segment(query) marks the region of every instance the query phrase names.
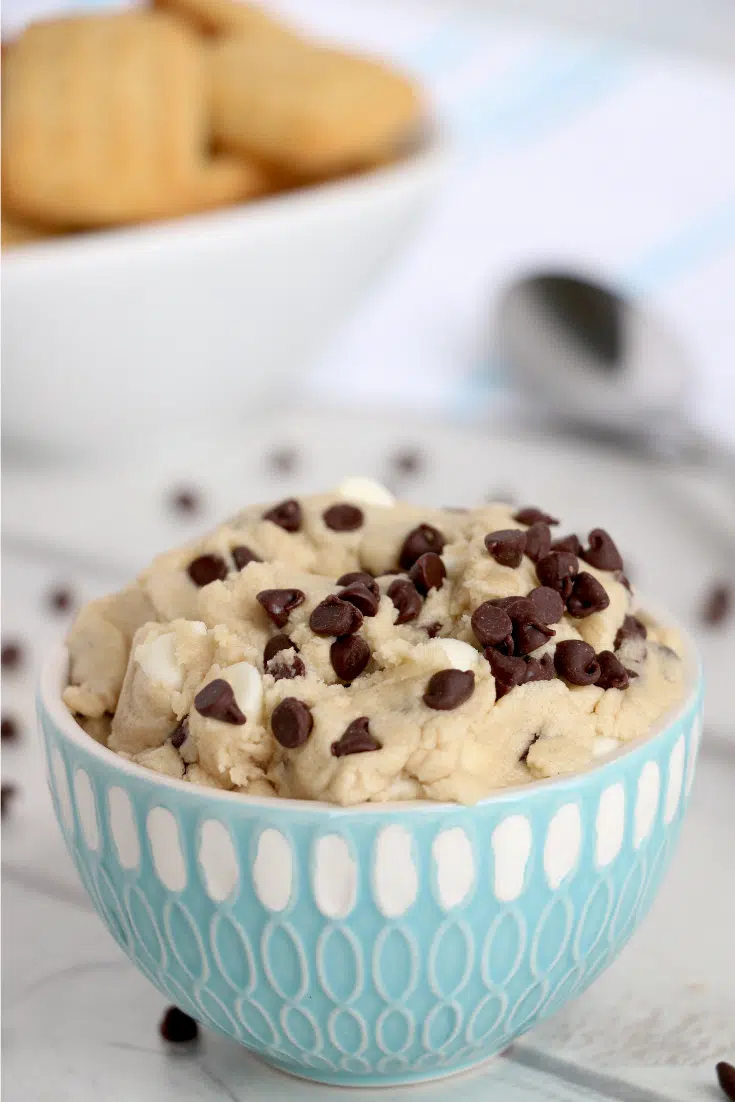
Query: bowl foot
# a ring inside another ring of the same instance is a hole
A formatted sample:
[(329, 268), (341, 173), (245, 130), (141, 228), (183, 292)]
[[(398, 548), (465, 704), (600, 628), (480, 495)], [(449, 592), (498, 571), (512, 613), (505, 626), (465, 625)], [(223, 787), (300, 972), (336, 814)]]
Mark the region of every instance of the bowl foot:
[(358, 1074), (346, 1071), (329, 1071), (316, 1069), (304, 1070), (258, 1055), (257, 1058), (267, 1066), (292, 1078), (336, 1087), (362, 1089), (379, 1087), (414, 1086), (425, 1083), (477, 1073), (496, 1061), (503, 1050), (487, 1056), (482, 1056), (445, 1069), (434, 1069), (423, 1072), (419, 1070), (402, 1073), (380, 1073)]

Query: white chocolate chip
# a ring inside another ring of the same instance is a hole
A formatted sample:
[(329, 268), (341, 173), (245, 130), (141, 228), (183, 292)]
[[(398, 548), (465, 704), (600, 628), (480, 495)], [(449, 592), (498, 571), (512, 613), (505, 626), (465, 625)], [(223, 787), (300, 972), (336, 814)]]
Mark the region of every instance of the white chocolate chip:
[(175, 650), (175, 633), (165, 633), (137, 646), (133, 657), (150, 681), (159, 684), (172, 691), (180, 691), (183, 685), (184, 677), (183, 667), (177, 662)]
[(240, 662), (229, 667), (223, 671), (223, 678), (228, 681), (232, 688), (239, 708), (250, 721), (260, 721), (263, 705), (263, 688), (261, 675), (256, 667), (247, 662)]
[(478, 651), (469, 644), (460, 640), (448, 638), (435, 640), (434, 645), (441, 648), (452, 668), (466, 672), (476, 668), (478, 657)]
[(336, 491), (339, 496), (361, 504), (389, 508), (395, 504), (395, 498), (385, 487), (375, 480), (365, 477), (349, 477), (342, 482)]
[(609, 736), (599, 736), (595, 738), (592, 747), (593, 758), (601, 758), (613, 753), (620, 748), (621, 744), (620, 740)]

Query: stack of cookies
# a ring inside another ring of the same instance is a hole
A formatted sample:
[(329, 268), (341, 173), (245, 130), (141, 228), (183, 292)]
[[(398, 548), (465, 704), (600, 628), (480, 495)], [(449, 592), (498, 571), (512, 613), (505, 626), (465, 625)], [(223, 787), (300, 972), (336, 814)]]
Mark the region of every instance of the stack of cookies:
[(420, 98), (412, 82), (384, 64), (308, 41), (263, 11), (235, 0), (155, 0), (155, 8), (74, 16), (34, 23), (2, 52), (2, 245), (15, 245), (54, 234), (144, 222), (244, 202), (263, 195), (370, 168), (396, 156), (416, 132), (421, 116)]

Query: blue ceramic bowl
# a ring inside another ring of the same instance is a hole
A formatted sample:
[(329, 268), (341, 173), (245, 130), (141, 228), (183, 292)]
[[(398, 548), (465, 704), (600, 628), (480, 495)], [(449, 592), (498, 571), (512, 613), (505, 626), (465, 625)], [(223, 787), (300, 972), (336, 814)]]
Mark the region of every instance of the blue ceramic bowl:
[(425, 803), (338, 808), (326, 804), (238, 796), (167, 779), (120, 759), (84, 734), (59, 699), (67, 668), (66, 651), (57, 651), (44, 669), (39, 705), (51, 792), (61, 830), (88, 893), (115, 940), (158, 989), (200, 1022), (235, 1039), (283, 1071), (326, 1083), (348, 1085), (405, 1084), (452, 1074), (485, 1060), (586, 988), (616, 957), (648, 909), (672, 855), (685, 810), (701, 732), (701, 684), (694, 672), (687, 702), (645, 741), (583, 774), (506, 791), (473, 807)]

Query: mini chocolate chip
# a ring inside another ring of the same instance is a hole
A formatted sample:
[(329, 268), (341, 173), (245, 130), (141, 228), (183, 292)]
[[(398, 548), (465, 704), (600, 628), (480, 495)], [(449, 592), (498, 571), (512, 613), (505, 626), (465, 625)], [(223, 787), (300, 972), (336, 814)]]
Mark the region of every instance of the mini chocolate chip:
[(475, 636), (482, 647), (495, 646), (499, 645), (511, 635), (513, 626), (510, 616), (503, 609), (496, 606), (490, 601), (485, 601), (474, 610), (471, 619), (471, 626)]
[(265, 646), (263, 654), (263, 661), (265, 666), (276, 654), (282, 651), (292, 649), (298, 653), (299, 649), (293, 641), (285, 634), (278, 634), (270, 639)]
[(569, 551), (552, 551), (536, 564), (536, 573), (542, 585), (550, 587), (560, 594), (562, 600), (566, 601), (572, 589), (573, 577), (577, 575), (579, 568), (578, 557)]
[(69, 611), (73, 604), (74, 599), (71, 589), (64, 587), (57, 587), (50, 591), (47, 598), (50, 609), (55, 612), (62, 613)]
[(590, 531), (588, 538), (589, 546), (581, 551), (581, 557), (588, 563), (597, 569), (608, 571), (623, 570), (623, 560), (614, 542), (608, 533), (599, 527)]
[(435, 638), (439, 634), (443, 627), (442, 623), (438, 621), (435, 621), (423, 627), (430, 639)]
[(391, 463), (394, 469), (399, 473), (405, 475), (413, 475), (418, 473), (422, 468), (424, 464), (424, 459), (420, 451), (409, 448), (405, 448), (395, 453), (391, 458)]
[(305, 594), (300, 589), (273, 589), (260, 591), (255, 597), (266, 612), (273, 623), (278, 627), (283, 627), (288, 620), (290, 613), (305, 601)]
[(620, 628), (619, 628), (614, 641), (614, 649), (618, 650), (624, 641), (629, 638), (641, 638), (645, 639), (647, 636), (647, 628), (639, 619), (631, 615), (626, 615)]
[(360, 583), (364, 585), (376, 596), (380, 597), (380, 590), (378, 585), (373, 576), (369, 573), (365, 571), (355, 571), (346, 573), (337, 579), (337, 584), (341, 586), (349, 586), (355, 583)]
[(337, 758), (358, 753), (376, 751), (382, 748), (382, 744), (370, 733), (368, 717), (363, 716), (352, 721), (348, 726), (340, 739), (331, 744), (331, 754)]
[(716, 1073), (719, 1085), (725, 1096), (733, 1102), (735, 1102), (735, 1066), (725, 1061), (719, 1061), (716, 1066)]
[(596, 683), (597, 687), (606, 690), (612, 688), (622, 690), (627, 689), (629, 685), (629, 676), (626, 669), (612, 651), (606, 650), (597, 654), (597, 659), (600, 669), (600, 675)]
[(445, 545), (445, 539), (442, 533), (430, 525), (426, 524), (420, 524), (408, 533), (401, 548), (399, 559), (399, 566), (405, 570), (409, 570), (420, 556), (428, 552), (433, 552), (440, 555)]
[(454, 710), (468, 700), (474, 692), (475, 677), (473, 671), (464, 671), (452, 668), (436, 672), (429, 680), (423, 699), (424, 703), (433, 710)]
[(609, 606), (610, 598), (602, 584), (589, 573), (583, 572), (575, 577), (571, 593), (566, 602), (567, 611), (575, 618), (583, 618), (605, 609)]
[(225, 679), (217, 678), (207, 684), (197, 694), (194, 699), (194, 705), (196, 709), (202, 716), (232, 725), (242, 725), (246, 723), (246, 717), (238, 705), (231, 685)]
[(561, 551), (568, 552), (578, 557), (582, 550), (582, 544), (578, 537), (574, 534), (569, 535), (552, 542), (551, 547), (551, 551)]
[(716, 627), (721, 625), (728, 619), (733, 602), (733, 591), (729, 585), (722, 583), (717, 583), (710, 589), (702, 608), (702, 620), (708, 627)]
[(517, 568), (521, 563), (526, 543), (526, 534), (521, 530), (517, 529), (496, 530), (485, 535), (484, 542), (487, 550), (493, 559), (501, 565), (511, 568)]
[(492, 648), (487, 648), (483, 653), (489, 664), (495, 680), (496, 699), (500, 699), (516, 686), (521, 684), (526, 673), (527, 667), (523, 658), (505, 655)]
[(330, 595), (318, 604), (311, 613), (309, 625), (314, 633), (323, 636), (339, 636), (353, 634), (358, 631), (363, 622), (363, 615), (357, 607), (335, 595)]
[(177, 750), (181, 748), (189, 735), (189, 724), (188, 717), (184, 716), (169, 737), (170, 744)]
[(551, 534), (549, 526), (543, 523), (537, 522), (530, 527), (525, 533), (526, 540), (525, 549), (525, 553), (533, 562), (537, 562), (548, 554), (551, 546)]
[(415, 620), (421, 612), (422, 606), (422, 599), (413, 583), (407, 579), (400, 578), (391, 583), (387, 591), (388, 596), (397, 610), (399, 614), (395, 621), (396, 626)]
[(171, 507), (178, 513), (193, 515), (200, 511), (201, 505), (201, 499), (198, 493), (192, 489), (183, 487), (173, 491), (170, 495), (169, 499)]
[(293, 659), (289, 662), (286, 658), (284, 652), (280, 652), (270, 660), (266, 666), (266, 672), (274, 678), (274, 680), (289, 679), (305, 676), (306, 672), (306, 668), (304, 662), (298, 655), (294, 655)]
[(528, 593), (528, 598), (537, 614), (538, 622), (545, 625), (558, 623), (562, 618), (564, 610), (564, 604), (558, 592), (547, 586), (539, 586)]
[(371, 655), (370, 648), (364, 639), (358, 635), (347, 635), (336, 639), (330, 648), (330, 661), (335, 672), (340, 679), (347, 682), (352, 682), (361, 674), (369, 662)]
[(514, 514), (513, 519), (519, 523), (525, 524), (531, 526), (537, 523), (542, 523), (548, 525), (557, 525), (559, 521), (536, 507), (524, 507)]
[(203, 587), (217, 580), (223, 580), (227, 577), (228, 571), (227, 565), (222, 557), (216, 554), (203, 554), (192, 561), (187, 568), (187, 573), (196, 586)]
[(323, 520), (328, 528), (337, 532), (350, 532), (359, 529), (364, 524), (364, 514), (358, 507), (348, 503), (333, 504), (323, 512)]
[(554, 657), (554, 666), (559, 676), (571, 684), (576, 685), (588, 685), (595, 684), (600, 676), (600, 666), (593, 647), (581, 640), (563, 640), (557, 644)]
[(410, 569), (409, 576), (419, 593), (425, 596), (433, 589), (441, 590), (446, 573), (446, 568), (440, 556), (433, 552), (427, 552), (419, 557)]
[(264, 561), (249, 548), (245, 545), (239, 545), (231, 549), (231, 554), (237, 570), (240, 571), (252, 562), (260, 562)]
[(284, 446), (273, 449), (267, 457), (267, 463), (276, 474), (283, 475), (292, 473), (298, 465), (299, 456), (297, 451), (294, 447), (288, 446)]
[(361, 582), (353, 582), (338, 593), (339, 598), (352, 604), (365, 616), (374, 617), (377, 613), (379, 608), (380, 594), (379, 587), (373, 582), (370, 588)]
[(271, 726), (274, 737), (285, 749), (294, 749), (304, 744), (308, 738), (313, 728), (313, 718), (310, 708), (302, 701), (293, 697), (288, 697), (276, 706), (271, 717)]
[(20, 726), (15, 718), (5, 715), (0, 721), (0, 733), (3, 741), (14, 741), (19, 737), (20, 731)]
[(24, 656), (24, 652), (20, 643), (13, 641), (1, 644), (0, 658), (2, 669), (7, 671), (16, 670), (23, 664)]
[(551, 655), (547, 653), (539, 659), (531, 657), (526, 657), (526, 669), (521, 683), (524, 684), (535, 681), (540, 681), (551, 680), (555, 677), (554, 668), (554, 664)]
[(514, 654), (520, 656), (529, 654), (548, 641), (548, 639), (555, 635), (555, 631), (548, 626), (529, 623), (518, 622), (513, 624)]
[(263, 515), (263, 520), (268, 520), (290, 533), (296, 532), (300, 529), (302, 521), (302, 510), (298, 501), (294, 499), (287, 499), (268, 510)]
[(17, 795), (17, 786), (9, 782), (3, 782), (0, 787), (0, 815), (4, 817), (9, 809), (10, 805)]
[(165, 1012), (159, 1026), (160, 1033), (163, 1039), (170, 1043), (176, 1044), (189, 1043), (197, 1039), (198, 1035), (198, 1023), (187, 1014), (175, 1006), (170, 1006)]

